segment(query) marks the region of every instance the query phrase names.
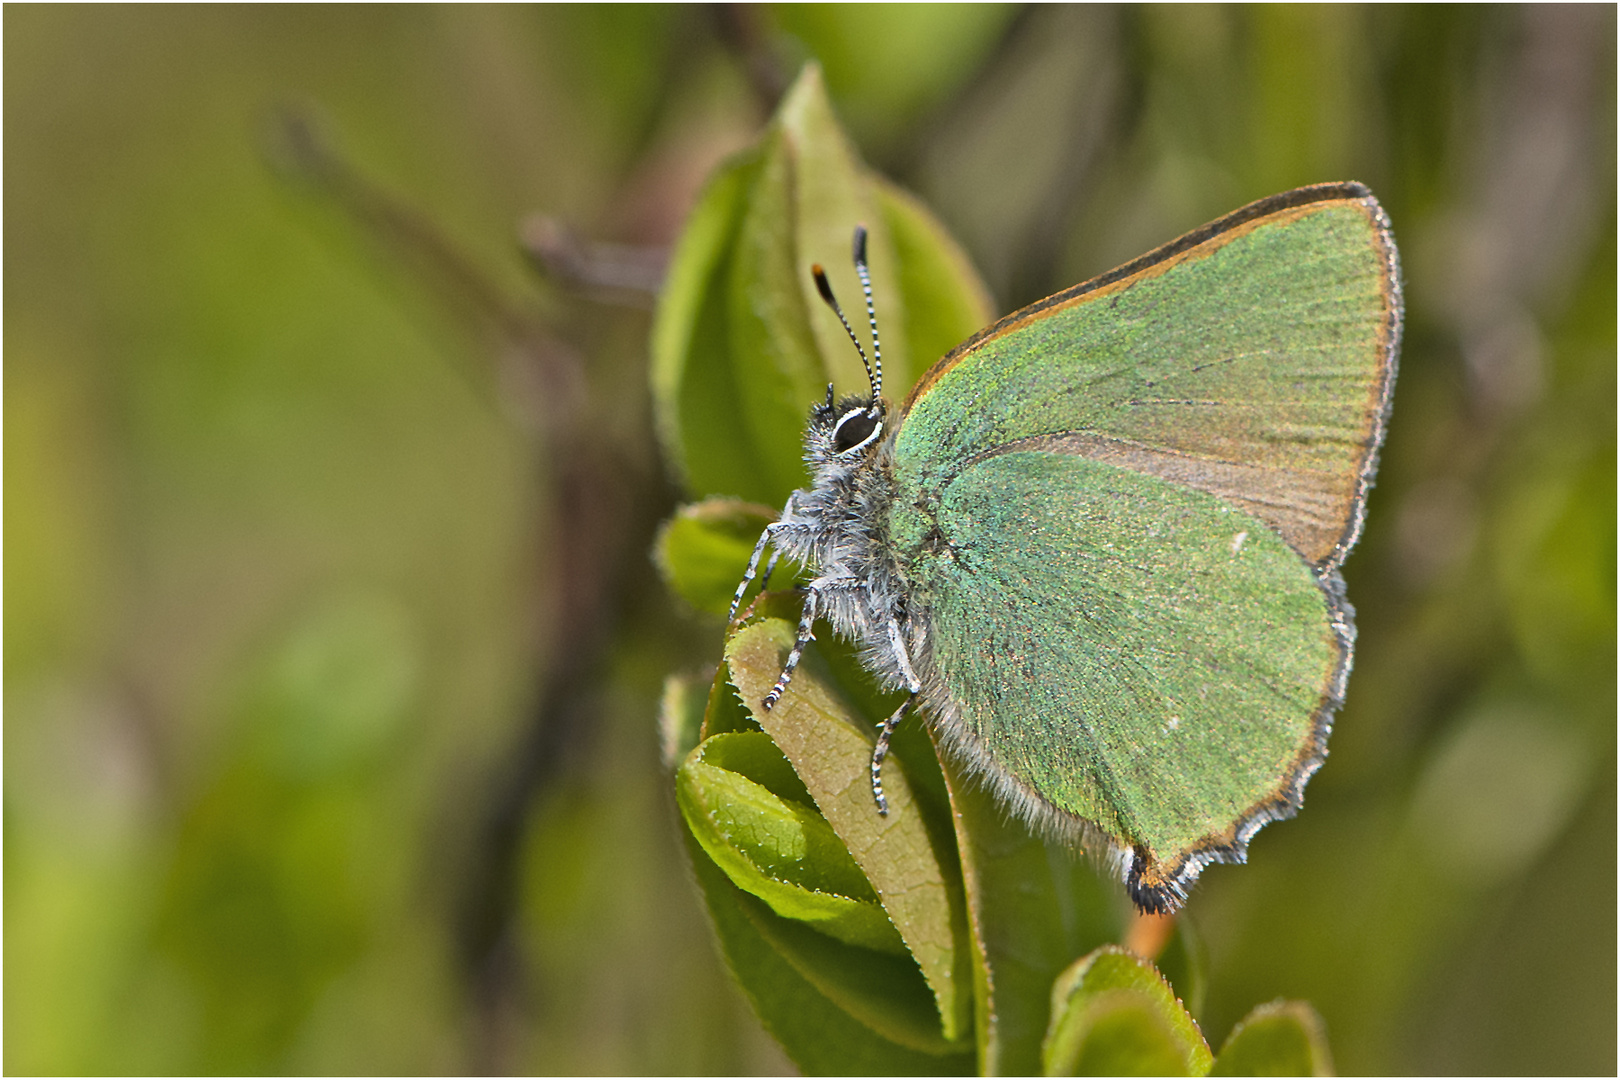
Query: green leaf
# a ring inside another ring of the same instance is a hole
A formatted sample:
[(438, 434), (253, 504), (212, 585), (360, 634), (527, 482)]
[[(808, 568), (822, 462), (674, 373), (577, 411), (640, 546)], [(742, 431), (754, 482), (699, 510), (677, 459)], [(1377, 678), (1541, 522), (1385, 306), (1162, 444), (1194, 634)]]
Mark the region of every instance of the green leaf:
[(1209, 1070), (1212, 1056), (1197, 1026), (1153, 965), (1119, 946), (1105, 946), (1076, 961), (1051, 987), (1051, 1022), (1041, 1051), (1044, 1075), (1205, 1075)]
[(808, 480), (800, 454), (800, 440), (809, 406), (824, 394), (827, 377), (810, 328), (809, 315), (798, 286), (798, 276), (809, 273), (793, 242), (794, 182), (792, 166), (781, 131), (773, 127), (763, 143), (761, 164), (743, 215), (726, 298), (726, 317), (741, 412), (728, 423), (745, 434), (746, 444), (732, 450), (754, 456), (767, 487), (763, 493), (744, 492), (748, 497), (774, 505), (781, 505), (791, 491)]
[(1305, 1002), (1280, 1000), (1256, 1007), (1236, 1025), (1215, 1059), (1211, 1075), (1222, 1076), (1331, 1076), (1333, 1069), (1323, 1022), (1314, 1009)]
[(953, 861), (936, 850), (937, 836), (926, 824), (901, 761), (892, 758), (884, 769), (889, 815), (879, 816), (871, 795), (869, 766), (874, 736), (808, 663), (801, 666), (783, 699), (769, 712), (759, 704), (780, 673), (795, 636), (794, 626), (774, 617), (743, 628), (728, 641), (725, 662), (753, 717), (785, 754), (820, 809), (870, 881), (934, 993), (945, 1040), (954, 1042), (966, 1036), (971, 998), (965, 910), (959, 884), (945, 869)]
[(716, 735), (698, 747), (677, 772), (677, 801), (688, 827), (705, 852), (737, 886), (765, 901), (777, 914), (803, 923), (848, 944), (900, 954), (905, 948), (874, 892), (834, 831), (812, 806), (780, 795), (736, 769), (761, 773), (783, 786), (782, 772), (792, 773), (768, 737), (758, 732)]
[(923, 370), (994, 320), (995, 310), (990, 295), (962, 249), (933, 215), (913, 195), (875, 175), (871, 182), (893, 245), (899, 276), (899, 289), (905, 300), (906, 331), (914, 375), (906, 384), (889, 375), (886, 364), (887, 395), (898, 402)]
[[(970, 1053), (944, 1039), (932, 993), (853, 861), (823, 820), (813, 814), (807, 790), (776, 746), (761, 732), (717, 735), (702, 745), (700, 760), (711, 769), (739, 774), (787, 803), (795, 819), (785, 824), (788, 831), (803, 825), (813, 844), (823, 847), (820, 860), (783, 858), (782, 844), (772, 835), (783, 831), (783, 822), (769, 819), (749, 821), (742, 830), (744, 855), (752, 864), (735, 873), (736, 853), (716, 852), (701, 831), (707, 826), (687, 812), (688, 800), (681, 794), (682, 815), (693, 837), (736, 886), (765, 901), (767, 909), (747, 900), (739, 908), (754, 929), (803, 978), (836, 1005), (891, 1042), (932, 1055), (958, 1055), (968, 1064)], [(759, 793), (736, 794), (716, 785), (727, 810), (734, 815)], [(884, 932), (867, 941), (864, 933), (837, 933), (874, 917)], [(787, 890), (761, 876), (774, 873), (810, 887), (811, 892)], [(836, 892), (865, 898), (854, 918)], [(688, 763), (681, 780), (688, 783), (701, 770)]]
[[(901, 959), (848, 947), (804, 929), (799, 932), (817, 939), (815, 949), (793, 939), (794, 924), (773, 914), (766, 905), (739, 889), (709, 860), (690, 833), (683, 828), (692, 865), (729, 967), (759, 1017), (805, 1074), (933, 1075), (971, 1072), (971, 1054), (931, 1055), (881, 1035), (871, 1021), (875, 1010), (860, 1009), (868, 1022), (857, 1020), (852, 1010), (864, 986), (894, 991), (894, 997), (877, 1001), (878, 1026), (891, 1030), (904, 1029), (907, 1010), (902, 1003), (914, 998), (896, 987), (895, 967)], [(847, 992), (848, 1007), (835, 1003), (822, 988), (837, 980), (806, 978), (803, 969), (823, 976), (833, 960)], [(906, 964), (923, 996), (930, 1026), (936, 1026), (925, 988), (913, 965)]]
[(795, 970), (829, 999), (865, 1025), (896, 1044), (928, 1054), (958, 1059), (954, 1064), (940, 1068), (971, 1072), (974, 1060), (970, 1043), (948, 1041), (943, 1037), (934, 995), (912, 958), (858, 948), (833, 941), (809, 929), (806, 923), (771, 916), (757, 906), (748, 910), (756, 929)]
[(724, 664), (719, 664), (711, 684), (700, 732), (700, 740), (728, 732), (755, 731), (760, 730), (744, 707), (729, 683), (729, 674)]
[(1043, 842), (1010, 817), (991, 795), (947, 755), (944, 761), (969, 907), (973, 951), (979, 1069), (982, 1074), (1031, 1075), (1040, 1072), (1042, 1040), (1048, 1026), (1051, 985), (1070, 960), (1121, 936), (1127, 908), (1120, 889), (1098, 877), (1084, 856), (1059, 844)]
[(1171, 985), (1189, 1013), (1195, 1017), (1201, 1016), (1207, 991), (1207, 958), (1203, 943), (1185, 912), (1175, 917), (1174, 927), (1160, 954), (1152, 958), (1159, 971)]
[(811, 63), (795, 83), (757, 147), (728, 161), (707, 186), (676, 248), (652, 333), (652, 388), (664, 452), (690, 492), (700, 495), (728, 495), (776, 506), (806, 480), (800, 443), (808, 410), (831, 382), (842, 392), (865, 390), (867, 378), (859, 357), (836, 318), (816, 296), (810, 265), (821, 263), (854, 321), (861, 323), (862, 293), (850, 259), (854, 226), (866, 224), (875, 306), (882, 331), (885, 394), (897, 402), (931, 361), (990, 321), (988, 295), (962, 252), (919, 202), (866, 171), (833, 113), (818, 69)]
[[(706, 741), (698, 758), (704, 765), (736, 773), (787, 802), (812, 807), (813, 801), (807, 789), (780, 750), (762, 731), (751, 731), (718, 735)], [(872, 896), (869, 886), (851, 861), (849, 865), (855, 876), (848, 879), (851, 888), (857, 890), (849, 895)], [(848, 854), (840, 848), (841, 855)]]
[(725, 300), (746, 196), (759, 169), (758, 152), (751, 149), (727, 161), (708, 182), (677, 243), (659, 300), (650, 340), (652, 393), (657, 427), (666, 460), (691, 491), (763, 497), (769, 491), (757, 466), (757, 457), (739, 444), (738, 418), (743, 409), (736, 382)]
[(1063, 1026), (1045, 1065), (1050, 1075), (1101, 1076), (1193, 1076), (1188, 1070), (1185, 1051), (1161, 1012), (1144, 995), (1124, 990), (1104, 990), (1074, 1005), (1063, 1017)]
[(699, 744), (706, 707), (707, 686), (699, 679), (690, 675), (672, 674), (666, 678), (660, 703), (659, 719), (661, 759), (666, 768), (673, 770)]
[[(776, 519), (776, 511), (762, 505), (717, 498), (683, 506), (661, 528), (654, 549), (654, 558), (669, 588), (698, 610), (725, 617), (753, 549), (766, 525)], [(780, 580), (791, 581), (798, 568), (789, 564)]]
[[(924, 718), (915, 709), (896, 727), (891, 740), (890, 757), (899, 760), (928, 827), (947, 880), (959, 883), (961, 874), (950, 800), (938, 757)], [(906, 697), (901, 691), (885, 691), (861, 663), (856, 645), (831, 633), (821, 635), (813, 644), (813, 668), (857, 715), (875, 727), (898, 708)], [(797, 612), (784, 604), (782, 613), (790, 617)], [(800, 597), (794, 596), (794, 605), (800, 604)]]
[(812, 263), (821, 265), (853, 320), (861, 322), (862, 290), (851, 260), (854, 226), (865, 224), (874, 304), (880, 327), (891, 328), (882, 357), (887, 391), (909, 388), (915, 377), (907, 338), (894, 332), (906, 326), (907, 298), (899, 283), (899, 263), (870, 176), (861, 163), (832, 110), (819, 66), (810, 64), (784, 98), (776, 119), (793, 166), (795, 197), (794, 237), (798, 259), (794, 278), (828, 377), (844, 391), (864, 390), (868, 380), (858, 355), (837, 317), (823, 304), (808, 269)]

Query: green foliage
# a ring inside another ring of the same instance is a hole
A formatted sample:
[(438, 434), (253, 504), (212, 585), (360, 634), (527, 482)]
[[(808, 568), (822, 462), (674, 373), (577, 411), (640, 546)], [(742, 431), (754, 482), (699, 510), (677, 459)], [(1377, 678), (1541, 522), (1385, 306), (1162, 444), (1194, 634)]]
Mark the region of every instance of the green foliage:
[(962, 1042), (969, 1028), (966, 921), (961, 892), (952, 872), (949, 825), (937, 817), (938, 806), (915, 796), (905, 768), (896, 760), (889, 818), (878, 822), (870, 812), (869, 789), (860, 782), (868, 775), (872, 738), (838, 698), (812, 679), (804, 693), (768, 712), (758, 705), (772, 684), (793, 641), (793, 623), (770, 618), (730, 638), (725, 659), (732, 680), (753, 718), (789, 758), (821, 813), (859, 863), (935, 997), (938, 1013), (936, 1024), (945, 1043)]
[[(1328, 1057), (1319, 1019), (1300, 1002), (1263, 1006), (1238, 1026), (1218, 1057), (1213, 1057), (1190, 1014), (1154, 965), (1115, 945), (1093, 945), (1123, 932), (1117, 893), (1060, 849), (1045, 848), (1015, 826), (975, 786), (948, 774), (950, 806), (928, 792), (939, 765), (925, 738), (900, 738), (885, 777), (891, 815), (875, 827), (865, 780), (871, 742), (823, 657), (812, 648), (790, 694), (773, 710), (737, 709), (738, 700), (758, 702), (775, 678), (794, 637), (791, 622), (761, 614), (732, 638), (703, 723), (703, 739), (675, 775), (694, 866), (727, 961), (762, 1020), (806, 1072), (1042, 1072), (1047, 1075), (1205, 1075), (1213, 1066), (1224, 1075), (1326, 1074)], [(1201, 994), (1202, 962), (1182, 926), (1162, 954), (1184, 985)], [(790, 608), (792, 593), (761, 597), (756, 612)], [(870, 932), (874, 909), (906, 942)], [(1094, 949), (1064, 970), (1060, 958), (1088, 948)], [(728, 730), (754, 722), (766, 729)]]
[[(915, 201), (877, 178), (906, 324), (881, 312), (913, 375), (986, 320), (1103, 271), (1253, 198), (1323, 179), (1366, 181), (1389, 209), (1405, 262), (1408, 326), (1397, 402), (1363, 542), (1345, 569), (1361, 632), (1348, 700), (1301, 817), (1259, 835), (1246, 868), (1211, 867), (1155, 963), (1217, 1047), (1257, 1001), (1307, 998), (1327, 1023), (1336, 1065), (1350, 1074), (1613, 1074), (1615, 1061), (1615, 10), (1612, 5), (1166, 6), (21, 6), (6, 9), (4, 1067), (18, 1074), (772, 1074), (794, 1067), (756, 1017), (802, 1049), (806, 1071), (975, 1071), (976, 1057), (909, 1050), (942, 1030), (933, 992), (913, 958), (854, 948), (780, 915), (685, 844), (672, 779), (701, 733), (759, 731), (716, 660), (743, 525), (718, 540), (689, 603), (659, 585), (646, 554), (665, 508), (636, 485), (660, 469), (646, 377), (650, 294), (535, 275), (513, 236), (535, 211), (592, 240), (666, 253), (717, 161), (740, 151), (739, 175), (757, 176), (759, 131), (804, 59), (815, 57), (863, 158), (928, 203), (990, 285), (969, 318), (933, 320), (919, 295), (981, 288)], [(1074, 958), (1136, 932), (1091, 870), (984, 819), (977, 863), (987, 948), (1000, 951), (996, 1040), (1037, 1072), (1053, 981)], [(746, 496), (774, 509), (785, 491), (764, 481), (733, 377), (729, 255), (716, 249), (687, 368), (685, 428), (707, 454), (686, 497)], [(283, 102), (304, 108), (377, 200), (346, 203), (266, 149), (265, 123)], [(863, 728), (892, 708), (827, 634), (813, 659)], [(897, 752), (917, 801), (950, 809), (925, 731), (908, 722)], [(619, 543), (635, 574), (582, 610), (578, 554), (597, 560)], [(856, 309), (844, 221), (821, 259)], [(778, 414), (786, 453), (829, 373)], [(557, 472), (606, 442), (616, 464), (570, 485)], [(605, 493), (643, 506), (640, 523), (579, 505)], [(592, 665), (568, 661), (591, 609), (600, 646)], [(577, 360), (577, 379), (548, 382), (529, 363)], [(839, 386), (861, 382), (832, 325)], [(509, 845), (502, 875), (482, 866), (493, 837)], [(736, 208), (717, 216), (727, 245), (743, 230)], [(887, 1015), (891, 1039), (854, 1016)], [(663, 754), (648, 729), (663, 704)]]
[(1211, 1076), (1326, 1076), (1334, 1074), (1321, 1018), (1306, 1003), (1277, 1001), (1256, 1008), (1235, 1026), (1214, 1062)]
[(1148, 962), (1119, 947), (1105, 946), (1078, 960), (1053, 983), (1051, 1024), (1042, 1048), (1043, 1075), (1132, 1076), (1324, 1076), (1332, 1073), (1322, 1022), (1309, 1004), (1279, 1001), (1258, 1007), (1236, 1025), (1219, 1054), (1213, 1056), (1195, 1021), (1160, 973)]
[(868, 224), (875, 304), (881, 326), (893, 328), (882, 349), (885, 384), (892, 391), (908, 387), (930, 360), (989, 321), (990, 304), (961, 251), (914, 200), (865, 171), (833, 117), (817, 70), (811, 66), (789, 94), (758, 146), (735, 157), (711, 178), (675, 251), (652, 334), (652, 383), (659, 431), (666, 455), (695, 494), (734, 496), (776, 506), (806, 480), (799, 452), (804, 417), (830, 381), (846, 393), (865, 386), (867, 379), (836, 318), (821, 303), (806, 269), (814, 262), (824, 266), (838, 294), (853, 300), (862, 294), (850, 263), (849, 246), (854, 223)]
[(1075, 962), (1051, 987), (1051, 1022), (1042, 1047), (1043, 1075), (1158, 1075), (1197, 1076), (1209, 1073), (1212, 1056), (1196, 1025), (1153, 965), (1118, 947), (1103, 947)]
[(662, 526), (654, 551), (658, 566), (670, 588), (695, 610), (714, 615), (727, 615), (737, 586), (736, 566), (745, 564), (764, 526), (775, 518), (775, 512), (766, 507), (725, 499), (713, 499), (681, 507), (675, 516)]
[[(904, 945), (861, 871), (826, 820), (816, 813), (808, 795), (769, 738), (762, 733), (732, 733), (715, 736), (697, 748), (676, 774), (677, 796), (686, 825), (706, 854), (725, 870), (733, 883), (765, 901), (778, 915), (803, 922), (845, 943), (895, 954), (904, 953)], [(801, 797), (779, 795), (768, 780), (775, 780), (777, 789), (797, 787)]]

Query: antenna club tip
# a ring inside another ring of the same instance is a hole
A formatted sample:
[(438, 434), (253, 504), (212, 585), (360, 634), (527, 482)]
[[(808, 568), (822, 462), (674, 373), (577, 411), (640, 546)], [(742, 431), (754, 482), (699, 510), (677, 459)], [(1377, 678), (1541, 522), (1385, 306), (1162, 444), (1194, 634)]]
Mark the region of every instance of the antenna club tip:
[(867, 260), (867, 240), (868, 232), (865, 224), (858, 224), (854, 230), (853, 247), (854, 260), (858, 264), (864, 264)]
[(812, 275), (819, 293), (825, 302), (836, 310), (837, 306), (830, 285), (823, 268), (820, 264), (813, 264), (811, 268)]

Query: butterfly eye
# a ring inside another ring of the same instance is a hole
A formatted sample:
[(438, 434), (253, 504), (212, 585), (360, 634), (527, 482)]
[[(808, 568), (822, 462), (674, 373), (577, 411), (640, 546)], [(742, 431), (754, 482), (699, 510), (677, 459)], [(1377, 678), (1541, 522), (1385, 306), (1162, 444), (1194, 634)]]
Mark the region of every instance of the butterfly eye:
[(881, 422), (873, 410), (866, 409), (848, 411), (839, 419), (833, 431), (832, 440), (834, 454), (843, 454), (864, 445), (872, 440), (881, 429)]

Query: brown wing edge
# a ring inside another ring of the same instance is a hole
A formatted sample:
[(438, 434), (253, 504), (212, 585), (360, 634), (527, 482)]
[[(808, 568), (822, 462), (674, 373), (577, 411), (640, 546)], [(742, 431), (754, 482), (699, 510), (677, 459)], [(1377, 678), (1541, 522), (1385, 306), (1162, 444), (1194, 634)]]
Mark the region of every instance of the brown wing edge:
[[(1184, 904), (1189, 889), (1207, 864), (1245, 862), (1248, 844), (1264, 824), (1293, 817), (1303, 805), (1304, 786), (1325, 760), (1333, 717), (1342, 706), (1353, 659), (1355, 636), (1354, 609), (1349, 603), (1339, 567), (1359, 539), (1364, 526), (1367, 497), (1374, 482), (1390, 414), (1404, 315), (1404, 302), (1398, 254), (1387, 215), (1374, 196), (1361, 184), (1335, 186), (1360, 188), (1359, 201), (1370, 218), (1384, 262), (1385, 319), (1380, 330), (1381, 376), (1371, 388), (1366, 413), (1370, 421), (1356, 489), (1344, 531), (1329, 555), (1313, 564), (1325, 597), (1338, 650), (1334, 671), (1312, 716), (1310, 734), (1274, 792), (1241, 815), (1235, 825), (1218, 836), (1207, 837), (1166, 864), (1157, 864), (1143, 849), (1132, 850), (1124, 881), (1133, 901), (1144, 912), (1160, 914), (1175, 912)], [(1236, 217), (1271, 200), (1263, 200), (1228, 217)], [(1277, 199), (1317, 190), (1305, 187)]]
[(1207, 836), (1166, 863), (1156, 863), (1142, 848), (1132, 850), (1125, 883), (1133, 901), (1144, 913), (1172, 914), (1184, 904), (1187, 893), (1204, 868), (1213, 863), (1244, 863), (1249, 842), (1264, 824), (1294, 817), (1303, 806), (1304, 786), (1325, 761), (1333, 718), (1343, 702), (1352, 663), (1355, 637), (1354, 610), (1346, 598), (1343, 579), (1335, 569), (1318, 575), (1318, 583), (1326, 598), (1338, 653), (1332, 674), (1312, 716), (1310, 732), (1276, 789), (1242, 814), (1234, 824), (1219, 835)]
[(1263, 825), (1295, 816), (1302, 806), (1305, 785), (1325, 760), (1334, 713), (1341, 707), (1351, 667), (1355, 636), (1354, 611), (1346, 599), (1343, 580), (1335, 570), (1317, 576), (1326, 601), (1337, 652), (1334, 669), (1312, 715), (1309, 734), (1272, 792), (1255, 803), (1222, 833), (1208, 835), (1166, 861), (1156, 861), (1144, 848), (1125, 846), (1100, 825), (1059, 808), (1008, 773), (994, 769), (984, 746), (957, 714), (930, 652), (914, 653), (923, 683), (927, 715), (944, 748), (972, 779), (988, 790), (999, 804), (1038, 834), (1087, 851), (1110, 875), (1123, 882), (1136, 907), (1148, 914), (1169, 914), (1181, 909), (1203, 868), (1213, 863), (1244, 863), (1248, 844)]
[(1404, 298), (1398, 253), (1387, 214), (1372, 194), (1367, 191), (1361, 202), (1372, 223), (1385, 267), (1383, 286), (1386, 316), (1380, 329), (1381, 375), (1371, 389), (1366, 410), (1370, 423), (1364, 444), (1365, 449), (1345, 530), (1329, 555), (1314, 565), (1324, 573), (1337, 570), (1359, 539), (1364, 526), (1367, 497), (1375, 481), (1381, 448), (1386, 432), (1392, 407), (1393, 391), (1399, 364), (1399, 354), (1404, 318)]

